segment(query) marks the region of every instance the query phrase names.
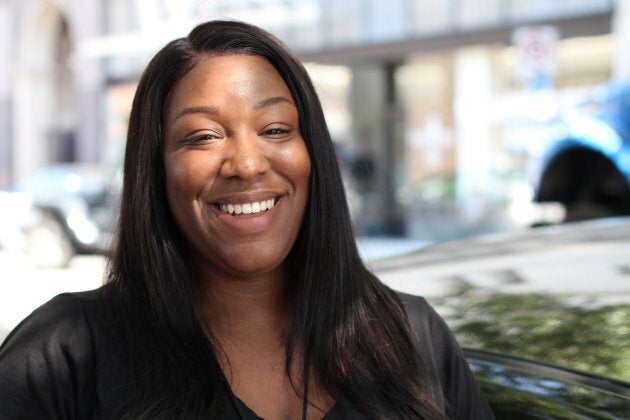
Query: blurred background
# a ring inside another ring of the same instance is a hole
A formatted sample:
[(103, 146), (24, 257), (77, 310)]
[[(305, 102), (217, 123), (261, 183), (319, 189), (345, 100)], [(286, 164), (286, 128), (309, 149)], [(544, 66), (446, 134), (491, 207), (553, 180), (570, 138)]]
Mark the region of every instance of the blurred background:
[(603, 84), (630, 78), (630, 8), (625, 1), (595, 0), (516, 1), (512, 0), (445, 0), (428, 2), (407, 0), (272, 0), (246, 1), (156, 0), (6, 1), (0, 1), (0, 177), (0, 189), (7, 189), (36, 169), (61, 163), (80, 162), (116, 167), (121, 162), (128, 112), (137, 79), (151, 56), (169, 40), (186, 34), (196, 22), (217, 18), (231, 18), (258, 24), (279, 36), (307, 62), (322, 98), (347, 182), (359, 234), (403, 236), (425, 240), (443, 240), (472, 233), (563, 219), (562, 208), (542, 212), (533, 202), (540, 182), (542, 162), (558, 129), (552, 125), (564, 112), (591, 101)]
[(254, 23), (277, 35), (304, 60), (320, 93), (341, 165), (359, 238), (388, 241), (390, 251), (487, 233), (509, 231), (569, 221), (630, 214), (630, 96), (624, 82), (630, 81), (630, 2), (622, 0), (256, 0), (0, 0), (0, 248), (5, 250), (4, 273), (17, 256), (5, 252), (25, 249), (36, 266), (64, 267), (74, 255), (107, 249), (116, 212), (128, 114), (138, 78), (151, 57), (168, 41), (187, 34), (195, 24), (209, 19), (228, 18)]
[[(139, 75), (152, 55), (169, 40), (184, 35), (198, 22), (218, 18), (238, 19), (260, 25), (284, 40), (306, 62), (319, 90), (339, 156), (360, 236), (400, 237), (435, 242), (481, 233), (567, 220), (567, 206), (584, 196), (604, 213), (630, 213), (627, 196), (605, 211), (594, 196), (612, 193), (621, 196), (628, 191), (630, 156), (626, 143), (624, 156), (614, 157), (627, 137), (600, 136), (603, 127), (576, 122), (580, 133), (572, 134), (567, 115), (596, 113), (593, 104), (630, 79), (630, 7), (625, 0), (440, 0), (432, 1), (394, 0), (261, 0), (255, 1), (211, 0), (1, 0), (0, 11), (0, 191), (29, 190), (23, 179), (39, 169), (68, 163), (96, 165), (116, 171), (121, 162), (130, 103)], [(552, 156), (563, 137), (572, 137), (571, 156)], [(574, 219), (593, 217), (589, 212)], [(48, 173), (39, 176), (52, 182)]]

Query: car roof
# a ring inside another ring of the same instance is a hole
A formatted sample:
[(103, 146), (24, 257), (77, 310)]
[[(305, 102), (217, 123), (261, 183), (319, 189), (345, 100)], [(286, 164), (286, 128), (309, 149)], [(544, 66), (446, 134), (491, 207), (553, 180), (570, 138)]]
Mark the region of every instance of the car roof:
[(367, 262), (381, 280), (394, 289), (426, 297), (451, 326), (463, 346), (501, 353), (630, 382), (630, 355), (627, 343), (630, 336), (630, 217), (621, 217), (490, 235), (428, 246), (418, 251), (399, 256)]

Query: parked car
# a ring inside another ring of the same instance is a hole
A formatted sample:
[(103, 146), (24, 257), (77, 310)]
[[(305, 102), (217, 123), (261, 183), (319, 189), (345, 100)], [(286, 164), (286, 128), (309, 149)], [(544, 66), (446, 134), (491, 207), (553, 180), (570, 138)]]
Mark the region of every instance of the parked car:
[(384, 282), (397, 290), (425, 296), (452, 328), (463, 347), (483, 391), (499, 419), (586, 419), (630, 419), (630, 216), (519, 230), (515, 232), (495, 234), (427, 246), (420, 250), (403, 255), (370, 261), (370, 265)]
[(111, 241), (120, 199), (119, 183), (114, 170), (95, 165), (77, 164), (63, 164), (39, 169), (18, 181), (13, 189), (14, 193), (29, 196), (31, 205), (31, 210), (22, 227), (25, 235), (24, 250), (35, 266), (56, 267), (65, 267), (74, 255), (104, 252), (108, 249)]
[(572, 221), (623, 215), (630, 215), (630, 84), (616, 83), (596, 88), (590, 99), (580, 106), (566, 111), (548, 127), (549, 138), (545, 142), (543, 156), (535, 159), (533, 181), (535, 192), (535, 202), (542, 203), (553, 202), (562, 204), (566, 211), (565, 221)]

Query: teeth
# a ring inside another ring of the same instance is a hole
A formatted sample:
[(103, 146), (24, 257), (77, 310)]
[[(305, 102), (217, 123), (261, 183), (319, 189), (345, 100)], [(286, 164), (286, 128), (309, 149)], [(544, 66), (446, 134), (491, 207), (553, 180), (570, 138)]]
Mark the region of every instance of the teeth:
[(264, 201), (240, 204), (222, 204), (220, 207), (221, 211), (225, 212), (225, 213), (238, 215), (241, 214), (253, 214), (272, 209), (275, 204), (275, 198), (267, 200)]

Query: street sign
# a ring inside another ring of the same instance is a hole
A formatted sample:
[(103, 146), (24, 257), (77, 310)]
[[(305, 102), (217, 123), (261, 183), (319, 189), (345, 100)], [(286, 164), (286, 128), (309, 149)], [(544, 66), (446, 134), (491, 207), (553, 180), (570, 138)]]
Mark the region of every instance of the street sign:
[(516, 69), (517, 76), (528, 86), (536, 86), (541, 83), (550, 84), (557, 71), (557, 64), (556, 47), (559, 36), (558, 31), (554, 26), (527, 26), (516, 29), (513, 34), (513, 44), (517, 49), (518, 59)]

